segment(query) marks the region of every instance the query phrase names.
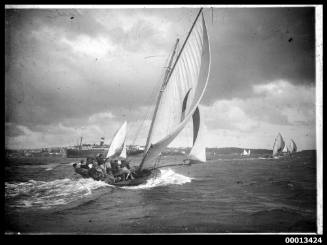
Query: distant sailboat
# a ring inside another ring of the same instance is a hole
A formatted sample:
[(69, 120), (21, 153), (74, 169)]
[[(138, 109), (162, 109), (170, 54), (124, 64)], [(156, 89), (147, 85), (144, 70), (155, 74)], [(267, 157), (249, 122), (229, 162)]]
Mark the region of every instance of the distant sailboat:
[(294, 141), (291, 139), (289, 145), (287, 147), (289, 153), (293, 153), (297, 152), (297, 147)]
[(184, 162), (189, 164), (202, 162), (206, 162), (206, 156), (205, 137), (205, 132), (204, 123), (200, 115), (200, 108), (198, 107), (195, 111), (192, 117), (193, 119), (193, 146), (187, 158)]
[(281, 134), (279, 132), (277, 136), (276, 135), (275, 141), (273, 147), (273, 151), (272, 156), (275, 157), (276, 157), (281, 154), (282, 150), (284, 149), (285, 143), (283, 139)]
[(250, 149), (247, 151), (246, 152), (245, 148), (241, 154), (241, 156), (250, 156)]

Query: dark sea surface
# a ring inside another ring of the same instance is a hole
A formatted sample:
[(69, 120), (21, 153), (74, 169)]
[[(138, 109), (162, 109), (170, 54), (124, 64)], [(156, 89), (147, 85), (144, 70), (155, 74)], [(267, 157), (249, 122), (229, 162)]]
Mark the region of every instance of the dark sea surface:
[[(119, 188), (91, 179), (83, 179), (73, 171), (72, 163), (79, 159), (70, 159), (62, 157), (48, 157), (7, 159), (5, 169), (5, 229), (7, 233), (65, 234), (138, 233), (262, 233), (297, 232), (316, 232), (316, 151), (303, 151), (295, 154), (291, 158), (286, 156), (279, 159), (271, 159), (259, 154), (248, 157), (241, 157), (238, 153), (224, 154), (209, 154), (207, 163), (188, 166), (170, 167), (163, 168), (157, 177), (140, 186)], [(162, 161), (171, 164), (178, 163), (185, 158), (181, 155), (162, 156)], [(131, 162), (137, 162), (140, 158), (134, 157)]]

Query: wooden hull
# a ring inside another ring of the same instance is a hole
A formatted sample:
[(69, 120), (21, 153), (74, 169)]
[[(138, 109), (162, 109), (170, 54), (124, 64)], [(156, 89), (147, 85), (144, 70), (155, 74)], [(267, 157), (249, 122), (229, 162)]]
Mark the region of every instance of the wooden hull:
[(126, 186), (136, 186), (146, 183), (146, 181), (150, 178), (148, 177), (149, 176), (145, 177), (136, 178), (132, 180), (125, 180), (113, 183), (109, 183), (112, 185), (121, 187)]
[(134, 179), (125, 180), (119, 181), (112, 183), (107, 183), (116, 186), (122, 187), (125, 186), (135, 186), (146, 183), (147, 180), (151, 178), (156, 176), (159, 172), (159, 170), (151, 170), (153, 171), (147, 170), (145, 170), (140, 173), (137, 173)]
[[(141, 172), (135, 173), (135, 178), (133, 179), (123, 180), (119, 181), (115, 181), (112, 179), (107, 178), (99, 181), (102, 181), (108, 184), (121, 187), (126, 186), (138, 186), (138, 185), (146, 183), (147, 180), (158, 175), (159, 171), (158, 169), (150, 171), (151, 170), (144, 170)], [(75, 172), (79, 174), (84, 178), (91, 178), (91, 177), (87, 175), (83, 168), (83, 173), (80, 168), (76, 168), (78, 169), (75, 169)]]

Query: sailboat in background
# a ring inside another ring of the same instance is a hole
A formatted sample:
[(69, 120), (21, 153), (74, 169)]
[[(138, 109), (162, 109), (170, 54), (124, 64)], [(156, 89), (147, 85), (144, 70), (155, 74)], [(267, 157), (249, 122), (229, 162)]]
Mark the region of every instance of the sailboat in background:
[[(103, 163), (104, 163), (104, 168), (105, 172), (106, 170), (110, 165), (109, 160), (107, 163), (107, 160), (114, 159), (120, 159), (118, 160), (126, 159), (127, 156), (126, 151), (126, 145), (125, 143), (127, 131), (127, 122), (125, 121), (120, 128), (116, 131), (106, 155), (106, 158)], [(78, 165), (74, 167), (76, 173), (78, 173), (84, 177), (88, 178), (90, 176), (88, 171), (85, 167), (81, 167), (81, 164), (76, 164)], [(92, 164), (88, 165), (89, 169), (93, 168)], [(99, 156), (99, 157), (104, 153), (99, 153), (98, 152), (97, 157)], [(104, 143), (103, 141), (102, 144)]]
[(190, 152), (187, 157), (188, 158), (184, 160), (184, 163), (188, 164), (201, 163), (206, 162), (206, 158), (205, 135), (204, 121), (201, 118), (199, 105), (192, 116), (193, 120), (193, 147), (192, 147)]
[(291, 139), (289, 145), (287, 147), (289, 153), (291, 154), (297, 152), (297, 147), (293, 139)]
[(273, 151), (272, 155), (274, 158), (278, 158), (279, 154), (280, 156), (284, 148), (285, 144), (285, 143), (281, 134), (279, 132), (275, 139), (273, 147)]
[(248, 152), (247, 150), (246, 152), (245, 148), (241, 154), (241, 156), (250, 156), (251, 153), (249, 148)]
[(106, 156), (106, 158), (121, 158), (126, 159), (126, 143), (125, 143), (127, 131), (127, 122), (125, 121), (122, 125), (117, 131), (114, 136), (107, 153)]

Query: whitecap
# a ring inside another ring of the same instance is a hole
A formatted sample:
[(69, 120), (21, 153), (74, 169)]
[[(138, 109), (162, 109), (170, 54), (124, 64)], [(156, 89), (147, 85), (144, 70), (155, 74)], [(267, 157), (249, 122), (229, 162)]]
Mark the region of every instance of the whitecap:
[(66, 204), (79, 199), (83, 197), (91, 195), (93, 190), (103, 187), (110, 186), (102, 181), (96, 181), (92, 179), (84, 179), (72, 180), (67, 178), (65, 179), (59, 179), (51, 181), (40, 181), (30, 180), (27, 182), (19, 182), (5, 183), (5, 196), (7, 200), (14, 198), (13, 206), (20, 207), (32, 207), (47, 208), (55, 206), (60, 205)]
[(151, 178), (145, 183), (137, 186), (130, 186), (122, 187), (120, 188), (129, 189), (146, 189), (161, 186), (172, 185), (172, 184), (176, 185), (180, 185), (191, 182), (192, 178), (176, 173), (171, 169), (170, 168), (168, 169), (160, 169), (160, 173), (158, 175)]

